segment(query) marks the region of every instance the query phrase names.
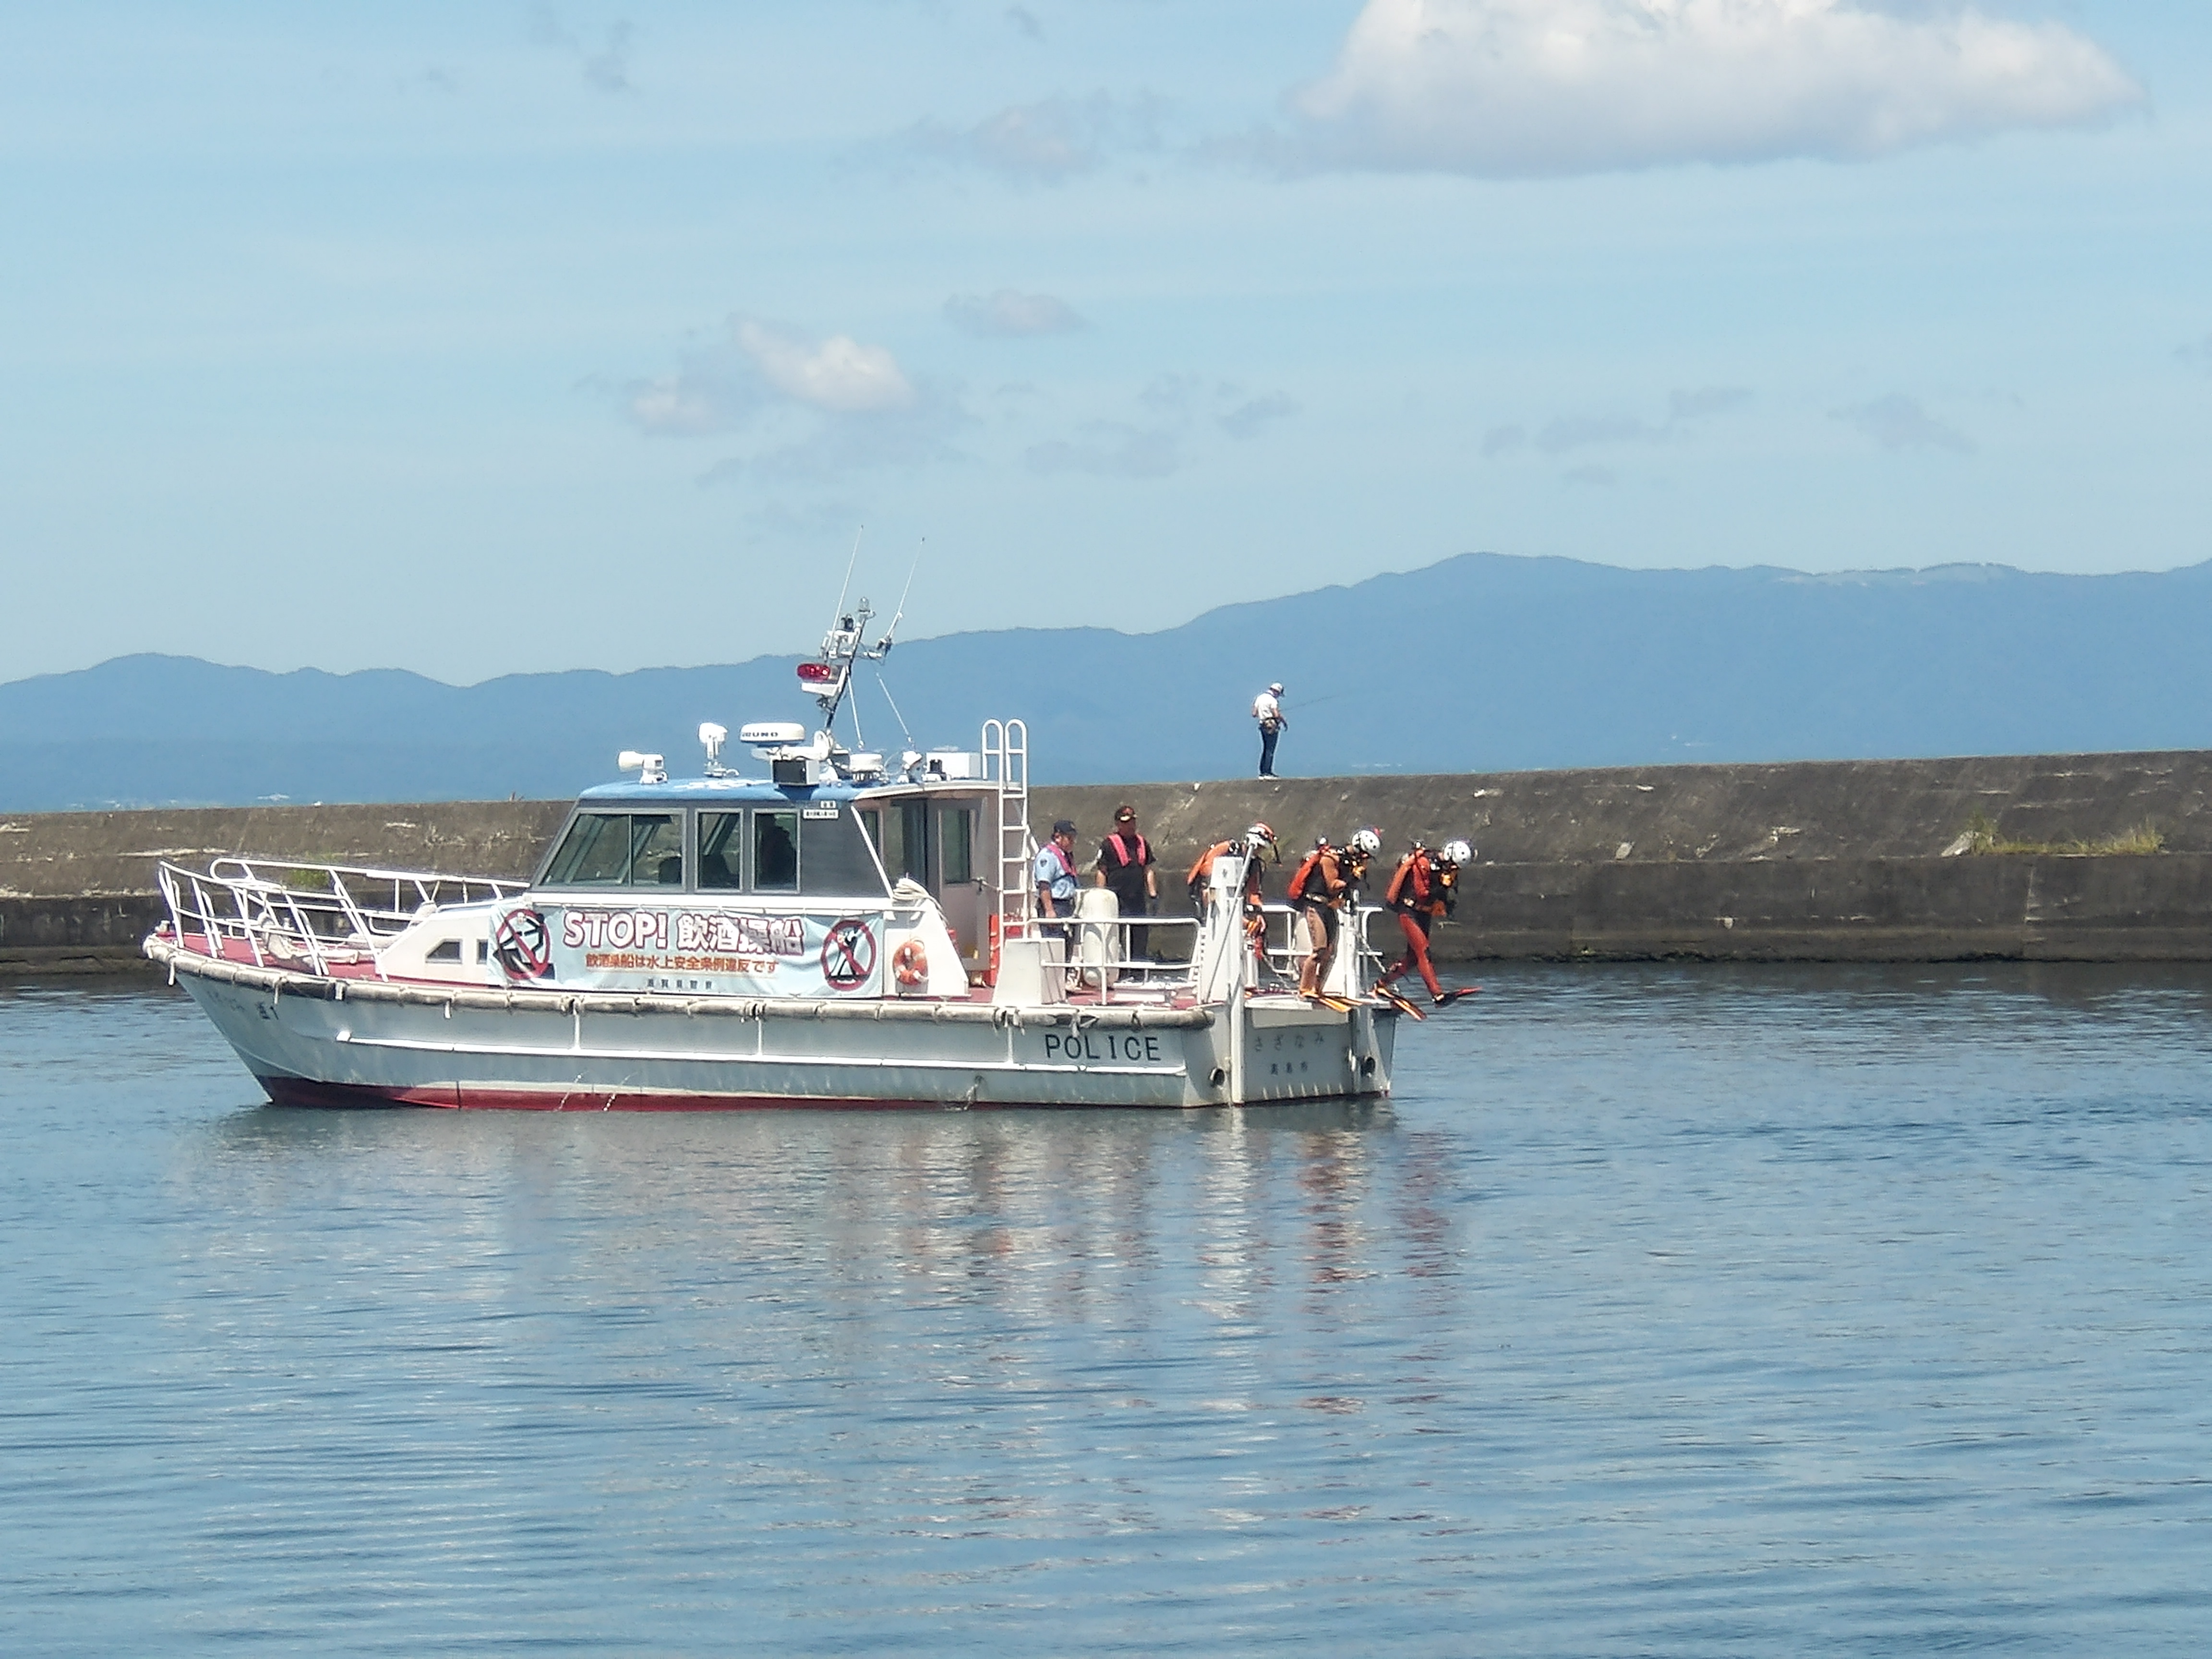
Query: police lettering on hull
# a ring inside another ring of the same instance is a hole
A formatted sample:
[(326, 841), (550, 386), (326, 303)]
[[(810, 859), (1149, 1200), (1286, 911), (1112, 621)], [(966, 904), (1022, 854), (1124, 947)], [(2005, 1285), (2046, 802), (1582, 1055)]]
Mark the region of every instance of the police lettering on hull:
[(1088, 1030), (1079, 1031), (1043, 1033), (1036, 1059), (1042, 1064), (1066, 1066), (1166, 1066), (1181, 1064), (1182, 1054), (1157, 1031), (1117, 1031)]

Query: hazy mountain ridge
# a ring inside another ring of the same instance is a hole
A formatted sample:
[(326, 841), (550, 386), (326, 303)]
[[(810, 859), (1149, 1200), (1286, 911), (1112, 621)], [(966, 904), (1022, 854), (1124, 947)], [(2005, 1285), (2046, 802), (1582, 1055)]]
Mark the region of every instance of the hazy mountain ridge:
[[(1088, 628), (957, 634), (900, 645), (882, 668), (918, 744), (970, 745), (987, 716), (1027, 720), (1039, 779), (1067, 782), (1230, 777), (1249, 771), (1257, 746), (1247, 710), (1254, 690), (1273, 678), (1289, 685), (1282, 769), (1300, 774), (1490, 769), (1662, 763), (2212, 747), (2212, 563), (2163, 573), (2090, 577), (2042, 574), (1989, 565), (1823, 575), (1775, 568), (1638, 571), (1552, 559), (1468, 554), (1426, 569), (1215, 610), (1177, 628), (1138, 635)], [(617, 748), (660, 750), (679, 771), (695, 762), (696, 724), (811, 714), (784, 654), (720, 666), (516, 675), (459, 688), (401, 670), (272, 672), (143, 654), (0, 686), (0, 811), (265, 799), (386, 800), (563, 795), (610, 775)], [(862, 670), (860, 704), (872, 744), (894, 749), (902, 738), (870, 669)]]

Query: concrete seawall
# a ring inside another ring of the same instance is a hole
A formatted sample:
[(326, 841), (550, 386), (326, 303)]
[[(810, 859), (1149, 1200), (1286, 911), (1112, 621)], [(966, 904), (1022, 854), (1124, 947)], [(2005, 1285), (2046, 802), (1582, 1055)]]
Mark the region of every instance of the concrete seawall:
[[(1393, 853), (1411, 836), (1468, 837), (1478, 848), (1456, 925), (1438, 931), (1437, 954), (1445, 959), (2043, 960), (2212, 961), (2212, 751), (1732, 766), (1038, 788), (1030, 816), (1039, 831), (1058, 817), (1079, 823), (1086, 858), (1126, 799), (1159, 850), (1164, 909), (1180, 905), (1184, 872), (1200, 848), (1261, 817), (1281, 834), (1287, 858), (1321, 831), (1340, 838), (1363, 824), (1376, 824)], [(32, 815), (0, 823), (0, 973), (101, 971), (141, 965), (137, 943), (161, 916), (151, 872), (159, 857), (191, 864), (228, 851), (495, 875), (527, 874), (567, 803), (511, 802)], [(1977, 816), (2006, 838), (2033, 844), (2093, 842), (2148, 824), (2164, 841), (2152, 855), (1944, 854)]]

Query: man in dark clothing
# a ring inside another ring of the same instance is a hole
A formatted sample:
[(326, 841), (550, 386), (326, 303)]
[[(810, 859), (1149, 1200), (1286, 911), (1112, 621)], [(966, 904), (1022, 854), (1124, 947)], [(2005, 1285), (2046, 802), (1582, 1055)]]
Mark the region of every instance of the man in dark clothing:
[[(1158, 893), (1154, 852), (1137, 828), (1137, 815), (1133, 805), (1125, 803), (1115, 811), (1114, 831), (1102, 842), (1096, 866), (1097, 884), (1115, 892), (1122, 918), (1147, 916)], [(1132, 927), (1128, 932), (1127, 956), (1133, 959), (1143, 957), (1149, 950), (1149, 929)]]

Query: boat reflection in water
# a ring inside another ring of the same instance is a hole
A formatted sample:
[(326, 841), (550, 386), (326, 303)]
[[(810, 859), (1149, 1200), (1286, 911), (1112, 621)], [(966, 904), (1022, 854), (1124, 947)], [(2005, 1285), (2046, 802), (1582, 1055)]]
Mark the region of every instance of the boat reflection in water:
[[(1323, 1316), (1340, 1293), (1380, 1275), (1419, 1279), (1441, 1273), (1449, 1254), (1445, 1212), (1385, 1105), (1337, 1103), (1284, 1106), (1255, 1119), (1234, 1109), (1175, 1118), (1121, 1111), (1015, 1120), (993, 1115), (908, 1115), (890, 1122), (835, 1113), (572, 1117), (554, 1134), (536, 1121), (474, 1114), (436, 1120), (258, 1110), (214, 1125), (179, 1180), (252, 1231), (259, 1218), (356, 1210), (374, 1190), (386, 1224), (434, 1231), (441, 1274), (495, 1298), (543, 1295), (523, 1267), (536, 1255), (581, 1244), (584, 1255), (564, 1267), (596, 1301), (652, 1308), (672, 1297), (741, 1304), (828, 1293), (850, 1310), (914, 1297), (994, 1304), (999, 1319), (1097, 1322), (1123, 1305), (1157, 1309), (1161, 1277), (1188, 1281), (1188, 1299), (1222, 1327), (1255, 1334), (1267, 1303), (1288, 1294)], [(1377, 1182), (1378, 1138), (1400, 1169), (1391, 1182)], [(495, 1208), (473, 1200), (488, 1190), (507, 1194)]]

